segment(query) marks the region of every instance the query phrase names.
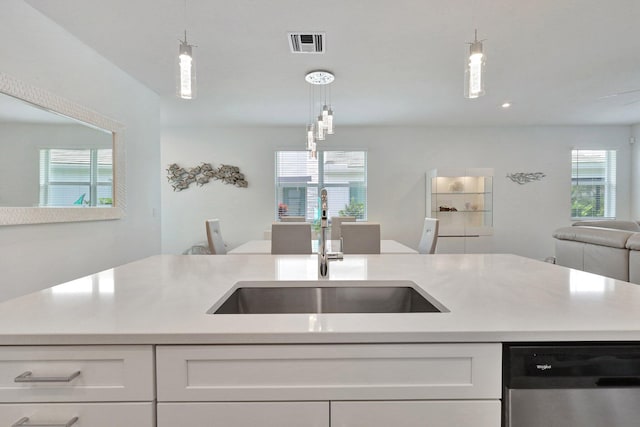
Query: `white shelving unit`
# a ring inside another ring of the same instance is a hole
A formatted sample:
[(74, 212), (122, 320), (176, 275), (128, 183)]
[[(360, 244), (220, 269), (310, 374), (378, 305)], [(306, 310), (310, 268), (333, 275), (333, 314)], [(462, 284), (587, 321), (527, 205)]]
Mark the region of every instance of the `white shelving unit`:
[(438, 252), (490, 252), (489, 240), (481, 237), (493, 235), (493, 179), (494, 171), (490, 168), (472, 168), (470, 169), (434, 169), (427, 174), (426, 197), (426, 216), (440, 219)]

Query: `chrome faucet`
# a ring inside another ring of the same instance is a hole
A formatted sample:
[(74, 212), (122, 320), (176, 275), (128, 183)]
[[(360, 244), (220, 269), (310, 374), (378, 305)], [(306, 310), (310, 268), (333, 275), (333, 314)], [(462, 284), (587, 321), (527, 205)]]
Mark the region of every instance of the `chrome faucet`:
[(318, 251), (319, 277), (324, 278), (329, 275), (329, 261), (334, 260), (342, 260), (343, 256), (342, 252), (334, 252), (328, 253), (326, 250), (326, 234), (328, 227), (328, 219), (327, 215), (328, 209), (327, 190), (323, 188), (320, 193), (321, 197), (321, 215), (320, 222), (321, 220), (320, 237)]

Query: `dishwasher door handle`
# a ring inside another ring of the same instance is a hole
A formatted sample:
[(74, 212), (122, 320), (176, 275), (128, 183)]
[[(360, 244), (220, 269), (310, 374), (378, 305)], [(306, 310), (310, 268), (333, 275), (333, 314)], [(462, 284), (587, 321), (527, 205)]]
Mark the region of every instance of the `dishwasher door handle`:
[(601, 387), (640, 387), (640, 377), (601, 377), (596, 382), (596, 386)]

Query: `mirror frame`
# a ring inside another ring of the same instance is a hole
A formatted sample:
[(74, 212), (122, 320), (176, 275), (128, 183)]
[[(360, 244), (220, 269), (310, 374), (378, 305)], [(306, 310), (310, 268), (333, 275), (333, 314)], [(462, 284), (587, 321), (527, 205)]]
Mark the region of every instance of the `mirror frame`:
[(0, 225), (11, 225), (87, 221), (108, 220), (118, 219), (125, 216), (126, 201), (125, 170), (125, 152), (123, 134), (124, 128), (122, 124), (69, 100), (42, 89), (33, 86), (0, 72), (0, 93), (20, 99), (40, 108), (65, 116), (104, 130), (111, 131), (113, 138), (113, 207), (96, 208), (92, 207), (0, 207)]

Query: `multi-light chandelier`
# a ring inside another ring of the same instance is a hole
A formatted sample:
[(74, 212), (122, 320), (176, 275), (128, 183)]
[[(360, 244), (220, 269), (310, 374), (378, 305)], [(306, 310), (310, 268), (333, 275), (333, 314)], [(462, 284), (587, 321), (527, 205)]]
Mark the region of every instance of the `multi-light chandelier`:
[(474, 41), (469, 43), (470, 45), (470, 49), (465, 71), (465, 89), (464, 96), (467, 98), (476, 98), (485, 94), (484, 85), (484, 71), (486, 56), (483, 51), (483, 47), (482, 40), (477, 40), (477, 30), (475, 30), (475, 34)]
[[(312, 158), (317, 158), (317, 142), (325, 140), (326, 136), (334, 134), (333, 113), (331, 102), (331, 94), (328, 86), (336, 79), (333, 73), (326, 71), (318, 70), (306, 73), (305, 80), (310, 84), (309, 105), (309, 122), (307, 125), (307, 148)], [(315, 111), (320, 111), (316, 116)]]

